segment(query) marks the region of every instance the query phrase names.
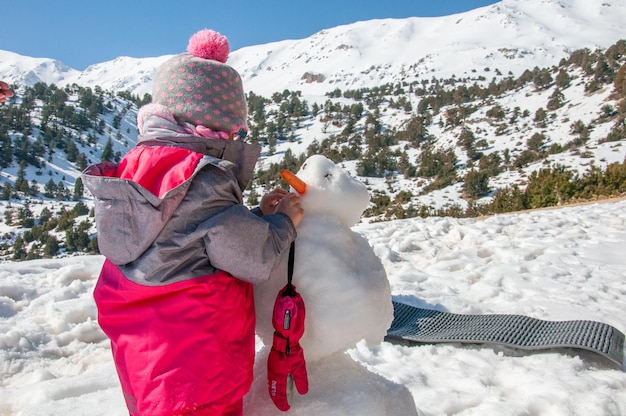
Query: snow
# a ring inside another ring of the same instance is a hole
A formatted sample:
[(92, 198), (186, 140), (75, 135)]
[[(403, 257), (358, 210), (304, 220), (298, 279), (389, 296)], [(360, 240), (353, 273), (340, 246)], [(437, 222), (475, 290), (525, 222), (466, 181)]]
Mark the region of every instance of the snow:
[[(514, 313), (550, 320), (590, 319), (605, 322), (626, 331), (623, 309), (626, 298), (626, 258), (622, 255), (626, 236), (626, 201), (489, 217), (485, 219), (421, 218), (357, 225), (351, 229), (363, 237), (384, 267), (394, 300), (455, 313)], [(283, 89), (302, 90), (307, 101), (323, 103), (329, 90), (448, 77), (493, 77), (495, 70), (518, 75), (525, 69), (553, 66), (575, 49), (607, 47), (623, 36), (626, 1), (550, 0), (504, 0), (494, 5), (458, 15), (434, 18), (384, 19), (325, 29), (309, 38), (244, 48), (232, 53), (230, 63), (240, 71), (247, 89), (268, 96)], [(294, 398), (291, 415), (378, 415), (395, 406), (394, 415), (411, 415), (405, 400), (409, 394), (419, 415), (626, 415), (626, 372), (592, 353), (575, 350), (524, 352), (510, 348), (445, 344), (413, 347), (358, 341), (349, 351), (309, 363), (310, 393)], [(109, 342), (99, 328), (92, 294), (103, 258), (97, 255), (0, 264), (0, 416), (57, 415), (127, 415), (111, 357)], [(99, 85), (112, 90), (129, 90), (138, 95), (149, 92), (153, 69), (169, 56), (139, 59), (124, 57), (76, 71), (55, 60), (26, 57), (0, 50), (0, 74), (4, 80), (30, 85), (38, 81), (60, 84)], [(489, 141), (487, 152), (520, 149), (520, 144), (537, 131), (547, 134), (550, 143), (565, 143), (572, 139), (564, 126), (581, 119), (586, 125), (595, 120), (611, 91), (607, 89), (586, 95), (583, 82), (576, 80), (564, 92), (567, 102), (546, 129), (534, 127), (528, 117), (505, 136), (496, 136), (481, 112), (469, 120), (479, 136)], [(261, 163), (278, 162), (288, 147), (298, 155), (314, 140), (320, 140), (340, 129), (312, 122), (298, 131), (296, 143), (279, 143), (275, 156), (265, 156)], [(587, 149), (598, 167), (625, 160), (622, 142), (597, 144), (611, 125), (597, 124)], [(551, 90), (539, 95), (528, 88), (501, 96), (497, 102), (507, 109), (517, 106), (531, 114), (544, 105)], [(420, 197), (421, 204), (435, 207), (461, 203), (459, 189), (450, 188)], [(549, 160), (583, 172), (591, 160), (565, 153), (553, 155)], [(79, 173), (55, 155), (49, 167), (69, 185)], [(455, 141), (454, 130), (438, 128), (435, 122), (428, 130), (444, 145)], [(529, 167), (523, 176), (506, 171), (495, 182), (501, 186), (520, 181), (540, 164)], [(281, 414), (251, 396), (246, 400), (259, 406), (246, 414)], [(388, 111), (382, 114), (389, 126), (397, 126), (406, 115)], [(306, 84), (301, 75), (307, 72), (326, 75), (326, 82)], [(368, 178), (369, 189), (389, 189), (384, 179)], [(319, 250), (314, 257), (317, 264), (328, 265), (330, 252)], [(325, 291), (330, 303), (341, 301), (339, 292)], [(353, 320), (366, 315), (353, 313), (343, 316)], [(259, 337), (259, 363), (265, 353)], [(10, 179), (17, 169), (2, 171)], [(114, 140), (115, 151), (127, 148)], [(124, 133), (135, 122), (124, 121)], [(355, 162), (342, 163), (353, 172)], [(397, 188), (411, 187), (405, 179)], [(135, 138), (125, 137), (131, 148)], [(380, 405), (369, 407), (373, 397)]]
[[(626, 302), (626, 258), (622, 255), (626, 238), (626, 200), (490, 217), (485, 219), (419, 218), (353, 226), (369, 243), (386, 270), (394, 300), (455, 313), (516, 313), (549, 320), (592, 319), (610, 324), (626, 332), (623, 306)], [(588, 352), (571, 349), (529, 352), (500, 347), (441, 344), (409, 347), (389, 344), (369, 345), (362, 340), (347, 352), (354, 363), (352, 370), (321, 381), (329, 368), (312, 364), (308, 367), (312, 381), (310, 395), (320, 400), (320, 409), (337, 409), (333, 414), (371, 414), (361, 407), (361, 391), (389, 388), (391, 397), (399, 391), (409, 391), (420, 415), (626, 415), (626, 372), (601, 357)], [(0, 415), (73, 415), (127, 415), (112, 362), (108, 341), (99, 329), (92, 293), (103, 258), (99, 255), (0, 264)], [(381, 377), (375, 382), (366, 382), (372, 374)]]

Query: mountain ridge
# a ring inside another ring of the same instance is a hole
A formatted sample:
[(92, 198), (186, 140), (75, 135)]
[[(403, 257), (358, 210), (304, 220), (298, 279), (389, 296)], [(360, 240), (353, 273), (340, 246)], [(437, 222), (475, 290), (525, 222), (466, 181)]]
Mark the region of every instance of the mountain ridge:
[[(319, 96), (336, 87), (343, 89), (369, 87), (386, 82), (411, 81), (416, 79), (472, 76), (472, 72), (487, 67), (516, 75), (529, 68), (551, 66), (576, 49), (607, 47), (622, 36), (626, 12), (626, 0), (597, 1), (579, 0), (504, 0), (495, 4), (448, 16), (375, 19), (325, 29), (305, 38), (245, 47), (231, 52), (229, 63), (241, 73), (246, 90), (265, 96), (284, 89), (301, 90), (304, 95)], [(110, 61), (92, 64), (83, 71), (75, 70), (58, 61), (52, 60), (63, 69), (55, 76), (38, 66), (27, 71), (11, 70), (11, 56), (0, 50), (0, 77), (8, 82), (32, 85), (34, 80), (62, 85), (74, 83), (83, 86), (96, 85), (115, 91), (127, 90), (139, 96), (150, 92), (153, 70), (171, 55), (142, 58), (120, 57)], [(318, 75), (323, 82), (307, 82), (306, 73)], [(42, 64), (46, 58), (31, 58)]]

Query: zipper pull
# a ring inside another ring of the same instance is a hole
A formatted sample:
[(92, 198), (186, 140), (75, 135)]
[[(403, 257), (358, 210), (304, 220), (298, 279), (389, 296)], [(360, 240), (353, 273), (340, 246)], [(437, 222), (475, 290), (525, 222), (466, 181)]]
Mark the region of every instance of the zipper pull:
[(283, 329), (287, 330), (290, 329), (291, 312), (288, 308), (285, 312), (283, 324)]

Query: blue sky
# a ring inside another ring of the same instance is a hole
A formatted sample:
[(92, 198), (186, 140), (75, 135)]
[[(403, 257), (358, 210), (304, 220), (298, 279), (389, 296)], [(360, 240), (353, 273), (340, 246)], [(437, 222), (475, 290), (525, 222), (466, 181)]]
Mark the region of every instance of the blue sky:
[(295, 0), (225, 0), (220, 2), (209, 0), (11, 0), (2, 2), (1, 11), (3, 18), (0, 40), (0, 49), (27, 56), (57, 59), (76, 69), (83, 70), (89, 65), (114, 59), (119, 56), (150, 57), (183, 52), (190, 36), (198, 30), (206, 28), (217, 30), (229, 38), (231, 50), (282, 40), (306, 38), (323, 29), (370, 19), (440, 16), (457, 13), (496, 3), (496, 0), (317, 0), (304, 2)]

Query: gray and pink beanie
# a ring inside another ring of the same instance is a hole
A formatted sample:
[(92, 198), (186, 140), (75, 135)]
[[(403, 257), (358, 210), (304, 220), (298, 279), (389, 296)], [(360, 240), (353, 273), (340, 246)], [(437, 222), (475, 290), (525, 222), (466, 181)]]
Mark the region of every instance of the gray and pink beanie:
[(226, 64), (230, 50), (227, 38), (219, 33), (206, 29), (198, 32), (190, 38), (186, 53), (177, 55), (163, 63), (157, 70), (154, 79), (152, 99), (154, 104), (161, 105), (171, 112), (177, 121), (191, 124), (200, 130), (207, 129), (213, 132), (231, 135), (235, 133), (247, 132), (247, 105), (240, 75), (231, 67)]

